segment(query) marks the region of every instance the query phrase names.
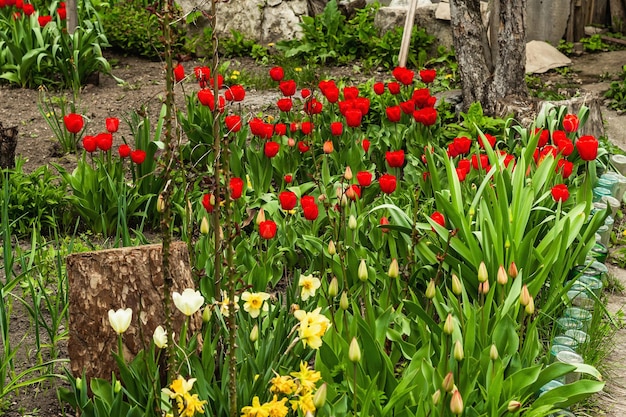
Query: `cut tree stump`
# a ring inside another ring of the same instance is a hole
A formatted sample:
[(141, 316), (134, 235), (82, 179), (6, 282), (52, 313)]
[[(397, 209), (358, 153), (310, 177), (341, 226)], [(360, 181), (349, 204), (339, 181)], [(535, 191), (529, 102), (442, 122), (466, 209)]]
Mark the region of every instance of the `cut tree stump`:
[[(551, 101), (550, 103), (556, 106), (566, 106), (568, 109), (568, 113), (577, 114), (580, 109), (583, 105), (589, 107), (589, 115), (585, 125), (579, 130), (579, 135), (591, 135), (597, 138), (605, 136), (605, 132), (601, 109), (601, 99), (591, 94), (586, 94), (581, 96), (561, 101)], [(545, 105), (545, 101), (540, 105), (540, 110)]]
[(0, 121), (0, 169), (11, 169), (15, 167), (15, 154), (17, 143), (18, 131), (17, 127), (12, 127), (4, 128)]
[[(88, 378), (96, 377), (110, 380), (117, 367), (112, 352), (117, 352), (117, 336), (109, 324), (108, 309), (131, 308), (133, 312), (131, 326), (123, 335), (124, 356), (127, 362), (151, 343), (154, 330), (161, 324), (164, 328), (163, 287), (161, 244), (137, 247), (115, 249), (72, 254), (67, 257), (67, 268), (69, 284), (69, 307), (70, 321), (68, 350), (72, 373), (76, 376), (82, 376), (83, 370)], [(173, 284), (172, 290), (181, 293), (186, 288), (195, 288), (191, 273), (188, 250), (185, 242), (175, 242), (171, 244), (170, 261)], [(185, 316), (172, 305), (172, 323), (175, 335), (179, 335)], [(190, 324), (190, 334), (202, 327), (201, 313), (195, 313)]]

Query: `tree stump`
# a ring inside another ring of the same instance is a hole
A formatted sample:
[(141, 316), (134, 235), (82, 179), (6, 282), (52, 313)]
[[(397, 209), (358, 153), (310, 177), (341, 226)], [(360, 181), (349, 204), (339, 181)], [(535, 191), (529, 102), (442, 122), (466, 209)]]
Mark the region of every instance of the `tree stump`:
[[(83, 370), (88, 378), (96, 377), (110, 380), (112, 373), (118, 369), (112, 352), (117, 352), (117, 336), (109, 324), (108, 309), (131, 308), (133, 312), (131, 326), (123, 335), (123, 353), (126, 361), (130, 361), (140, 350), (150, 346), (155, 328), (166, 323), (163, 305), (162, 246), (157, 244), (138, 247), (114, 249), (73, 254), (67, 257), (67, 268), (69, 284), (69, 304), (70, 322), (68, 350), (72, 373), (76, 376), (82, 376)], [(196, 288), (191, 275), (189, 256), (186, 242), (173, 242), (170, 251), (170, 264), (173, 281), (172, 291), (182, 292), (185, 288)], [(172, 326), (176, 335), (180, 335), (180, 328), (185, 318), (172, 304)], [(196, 313), (190, 324), (190, 334), (202, 327), (201, 314)]]
[(4, 128), (0, 121), (0, 168), (5, 169), (10, 169), (15, 167), (15, 152), (17, 144), (18, 131), (17, 127), (12, 127)]
[[(592, 94), (585, 94), (585, 95), (561, 101), (551, 101), (550, 103), (556, 106), (566, 106), (568, 109), (568, 113), (577, 114), (581, 107), (585, 106), (589, 108), (589, 116), (584, 126), (580, 130), (579, 135), (591, 135), (598, 138), (605, 136), (605, 131), (602, 117), (601, 106), (601, 100)], [(542, 109), (545, 104), (545, 102), (540, 104)]]

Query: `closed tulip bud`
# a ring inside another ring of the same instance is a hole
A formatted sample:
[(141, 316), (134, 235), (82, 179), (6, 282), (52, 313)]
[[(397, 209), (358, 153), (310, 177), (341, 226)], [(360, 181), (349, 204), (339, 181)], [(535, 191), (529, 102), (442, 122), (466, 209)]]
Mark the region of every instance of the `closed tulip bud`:
[(163, 213), (165, 210), (165, 200), (162, 194), (161, 193), (158, 197), (156, 206), (157, 210), (159, 213)]
[(525, 307), (529, 304), (531, 297), (530, 295), (526, 284), (525, 283), (522, 287), (520, 294), (520, 304)]
[(454, 327), (454, 320), (453, 315), (449, 313), (444, 323), (443, 330), (445, 334), (450, 335), (453, 333)]
[(442, 384), (442, 389), (446, 392), (451, 392), (455, 386), (454, 381), (454, 377), (452, 372), (449, 372), (444, 378)]
[(328, 154), (332, 153), (334, 149), (333, 142), (331, 141), (325, 141), (323, 145), (323, 152), (327, 154)]
[(122, 387), (121, 382), (118, 380), (116, 380), (114, 386), (114, 393), (119, 393), (121, 391)]
[(508, 269), (508, 275), (513, 279), (515, 279), (518, 275), (518, 270), (516, 266), (515, 262), (511, 262), (511, 263)]
[(330, 297), (335, 297), (338, 293), (338, 281), (336, 277), (333, 277), (331, 280), (330, 285), (329, 283), (328, 293)]
[(348, 181), (352, 180), (353, 176), (352, 170), (351, 170), (350, 166), (347, 166), (344, 173), (344, 178)]
[(437, 406), (438, 405), (441, 398), (441, 391), (438, 389), (432, 396), (433, 405)]
[(201, 221), (200, 230), (201, 234), (206, 235), (209, 233), (209, 223), (207, 218), (205, 217), (203, 217)]
[(521, 408), (521, 404), (520, 402), (515, 400), (511, 400), (508, 405), (507, 408), (508, 412), (513, 413), (514, 413), (517, 411)]
[(80, 391), (83, 388), (82, 379), (83, 378), (77, 377), (75, 381), (76, 389)]
[(255, 324), (250, 333), (249, 337), (250, 341), (254, 343), (255, 342), (258, 340), (259, 332), (258, 326), (259, 325)]
[(485, 282), (479, 284), (479, 290), (482, 294), (486, 294), (485, 295), (489, 293), (490, 287), (489, 281), (485, 281)]
[(452, 290), (454, 294), (458, 296), (462, 294), (462, 284), (460, 280), (456, 274), (452, 274)]
[(202, 314), (202, 318), (203, 322), (207, 323), (210, 321), (212, 314), (212, 312), (210, 306), (207, 305), (203, 310)]
[(464, 410), (464, 406), (462, 398), (460, 393), (457, 389), (452, 393), (452, 397), (450, 403), (450, 410), (453, 414), (458, 415), (462, 414)]
[(506, 285), (508, 282), (508, 278), (507, 273), (503, 265), (500, 265), (498, 271), (497, 276), (497, 280), (498, 284), (502, 285)]
[(364, 259), (361, 259), (361, 261), (358, 268), (357, 275), (360, 281), (367, 281), (368, 279), (368, 271), (366, 263)]
[(255, 220), (256, 224), (258, 225), (263, 222), (266, 221), (265, 213), (263, 208), (260, 208)]
[(505, 245), (504, 243), (505, 249), (509, 249), (511, 245), (510, 240), (507, 238), (505, 241)]
[(494, 361), (498, 359), (499, 357), (499, 353), (497, 348), (495, 344), (492, 344), (490, 350), (489, 356), (492, 361)]
[(526, 314), (531, 315), (533, 314), (535, 309), (534, 305), (534, 301), (532, 297), (530, 297), (529, 302), (525, 307), (525, 310)]
[(327, 393), (327, 385), (328, 384), (324, 383), (316, 390), (316, 392), (313, 398), (313, 403), (316, 409), (320, 409), (321, 408), (325, 405), (326, 401)]
[(473, 217), (475, 214), (475, 210), (474, 208), (470, 208), (468, 213), (470, 217)]
[(327, 198), (326, 194), (320, 194), (318, 198), (319, 201), (322, 202), (326, 200)]
[(435, 297), (436, 293), (435, 283), (433, 279), (430, 280), (425, 292), (425, 296), (429, 299), (433, 299)]
[(345, 311), (346, 310), (349, 308), (349, 301), (347, 295), (347, 294), (344, 290), (340, 298), (340, 308)]
[(357, 227), (357, 221), (355, 216), (350, 214), (348, 222), (348, 226), (350, 230), (355, 230)]
[(361, 358), (361, 351), (357, 340), (354, 336), (349, 346), (349, 350), (348, 355), (349, 360), (354, 363), (360, 362)]
[(399, 266), (397, 261), (398, 260), (394, 258), (391, 263), (389, 267), (388, 273), (388, 277), (391, 278), (397, 278), (399, 275)]
[(328, 245), (328, 252), (330, 256), (332, 256), (336, 254), (336, 248), (335, 244), (333, 240), (331, 240)]
[(340, 198), (340, 203), (342, 207), (344, 207), (348, 205), (348, 198), (346, 194), (342, 194)]
[(488, 280), (488, 274), (486, 266), (484, 262), (482, 260), (481, 262), (478, 269), (478, 275), (477, 277), (479, 282), (484, 282)]
[(464, 352), (462, 343), (458, 339), (455, 343), (454, 350), (454, 359), (458, 362), (462, 361), (464, 358)]

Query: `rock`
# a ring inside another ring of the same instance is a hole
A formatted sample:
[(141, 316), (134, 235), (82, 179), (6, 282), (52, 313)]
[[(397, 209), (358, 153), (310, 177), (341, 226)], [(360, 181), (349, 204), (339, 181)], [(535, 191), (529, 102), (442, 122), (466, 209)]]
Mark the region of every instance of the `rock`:
[(540, 41), (532, 41), (527, 43), (526, 48), (526, 73), (543, 73), (551, 69), (571, 65), (571, 59), (570, 59), (548, 43)]

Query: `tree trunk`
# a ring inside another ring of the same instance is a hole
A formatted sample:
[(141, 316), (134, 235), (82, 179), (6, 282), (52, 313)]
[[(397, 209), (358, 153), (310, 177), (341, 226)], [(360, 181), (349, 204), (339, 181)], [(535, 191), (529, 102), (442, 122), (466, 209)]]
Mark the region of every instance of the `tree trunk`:
[(4, 169), (8, 168), (11, 169), (15, 167), (15, 153), (17, 144), (18, 132), (17, 127), (12, 127), (4, 128), (0, 121), (0, 169)]
[[(161, 270), (161, 244), (137, 247), (106, 250), (73, 254), (67, 257), (67, 269), (69, 284), (70, 323), (68, 349), (73, 374), (80, 377), (83, 372), (89, 377), (110, 379), (117, 366), (111, 352), (118, 352), (117, 336), (109, 324), (108, 309), (131, 308), (133, 312), (131, 325), (123, 335), (123, 355), (129, 361), (142, 349), (150, 345), (155, 328), (165, 323), (163, 307), (163, 276)], [(186, 242), (175, 242), (170, 247), (170, 269), (174, 284), (172, 290), (182, 293), (183, 289), (195, 287), (191, 274)], [(185, 317), (176, 310), (172, 318), (174, 332), (178, 338)], [(188, 334), (193, 334), (202, 324), (198, 312), (192, 317)]]
[(511, 95), (523, 100), (529, 98), (525, 79), (525, 50), (526, 0), (491, 0), (490, 5), (489, 25), (484, 26), (479, 0), (450, 0), (453, 41), (456, 53), (463, 94), (463, 105), (466, 110), (474, 102), (480, 102), (486, 114), (494, 114), (498, 102)]

